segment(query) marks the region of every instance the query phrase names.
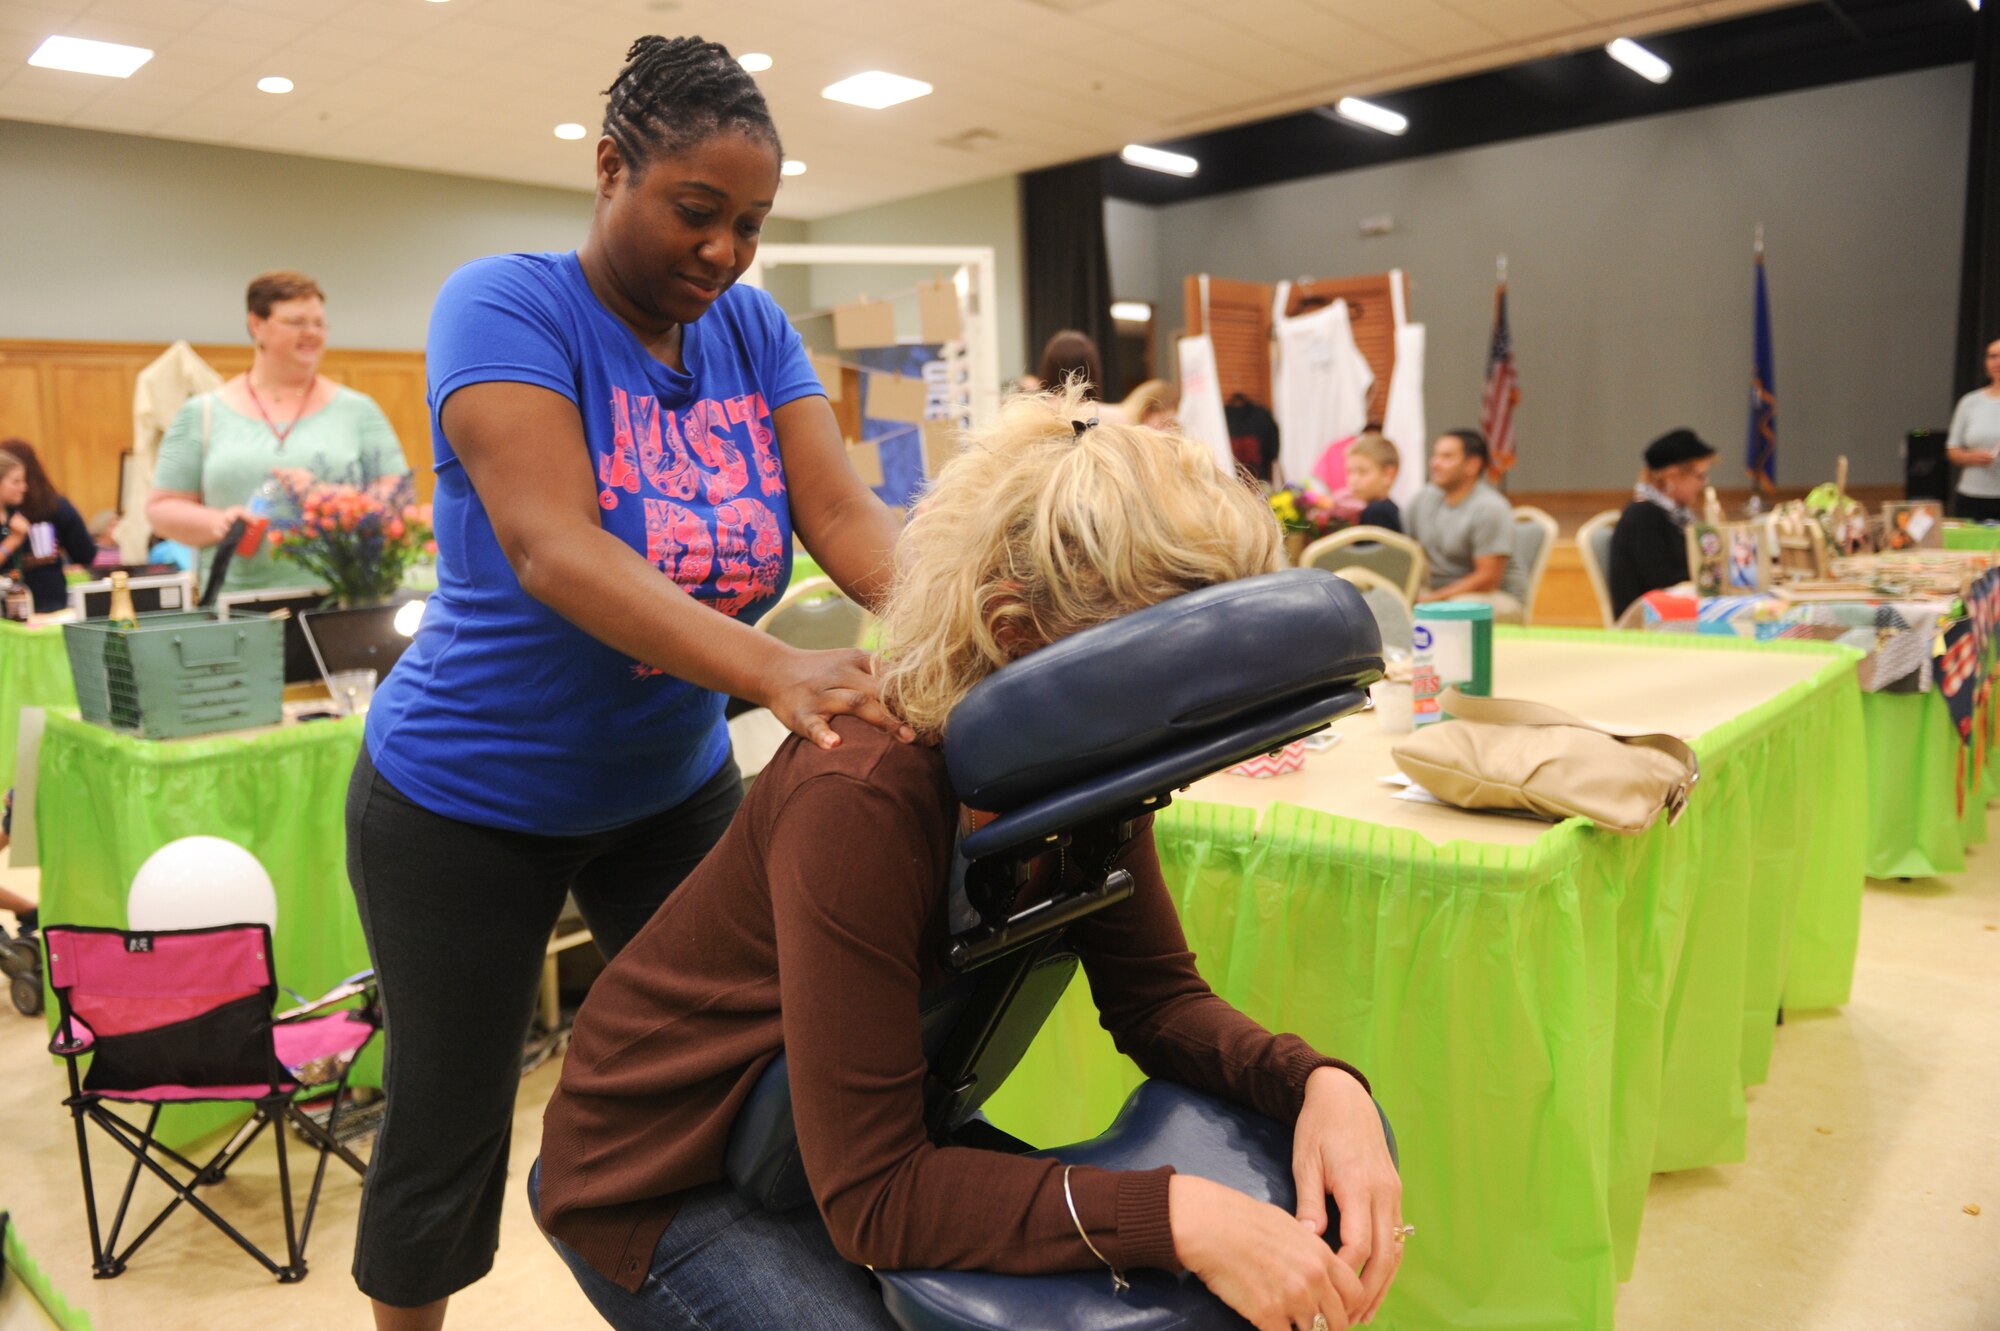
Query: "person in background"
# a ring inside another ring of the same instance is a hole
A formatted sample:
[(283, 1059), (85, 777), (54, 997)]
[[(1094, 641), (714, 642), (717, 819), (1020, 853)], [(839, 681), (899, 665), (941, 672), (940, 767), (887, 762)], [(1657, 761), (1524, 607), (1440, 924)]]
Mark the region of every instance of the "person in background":
[(96, 556), (96, 544), (79, 511), (52, 485), (32, 445), (20, 438), (0, 441), (0, 571), (16, 576), (31, 592), (35, 613), (46, 614), (63, 609), (67, 602), (67, 582), (63, 571), (64, 560), (88, 569)]
[[(590, 1300), (617, 1331), (894, 1331), (864, 1268), (983, 1270), (1023, 1274), (1146, 1267), (1191, 1272), (1222, 1300), (1266, 1328), (1343, 1328), (1373, 1312), (1402, 1259), (1401, 1186), (1363, 1075), (1294, 1036), (1267, 1031), (1212, 992), (1194, 966), (1146, 821), (1117, 861), (1135, 880), (1130, 897), (1075, 924), (1073, 938), (1104, 1026), (1145, 1071), (1230, 1100), (1292, 1127), (1297, 1208), (1283, 1209), (1189, 1173), (1073, 1168), (993, 1150), (935, 1146), (924, 1130), (918, 996), (943, 984), (946, 901), (960, 813), (938, 746), (902, 743), (844, 717), (835, 751), (791, 740), (760, 774), (730, 831), (592, 987), (543, 1122), (542, 1156), (528, 1183), (539, 1220)], [(1260, 494), (1217, 469), (1206, 446), (1182, 436), (1091, 420), (1093, 406), (1074, 382), (1063, 393), (1014, 399), (943, 468), (896, 550), (896, 579), (883, 613), (882, 693), (930, 740), (948, 736), (953, 709), (982, 678), (1041, 647), (1179, 594), (1279, 568), (1280, 535)], [(780, 1050), (786, 1055), (801, 1159), (817, 1204), (779, 1213), (760, 1210), (723, 1177), (724, 1148), (746, 1093)], [(1052, 851), (1037, 864), (1054, 874), (1076, 861)], [(1329, 1232), (1328, 1195), (1338, 1204), (1338, 1233)]]
[(117, 531), (121, 515), (114, 509), (100, 510), (92, 519), (88, 527), (97, 549), (90, 568), (106, 570), (120, 566), (123, 562), (117, 538)]
[(1519, 622), (1523, 612), (1525, 573), (1513, 556), (1516, 547), (1511, 508), (1506, 499), (1484, 479), (1489, 453), (1485, 437), (1473, 428), (1442, 433), (1432, 448), (1429, 483), (1412, 501), (1404, 530), (1423, 546), (1430, 569), (1430, 586), (1420, 591), (1416, 600), (1480, 599), (1493, 603), (1495, 620)]
[(1178, 390), (1166, 380), (1157, 378), (1144, 381), (1132, 390), (1118, 406), (1117, 414), (1119, 422), (1168, 431), (1177, 431), (1179, 427), (1177, 412), (1179, 397)]
[(2000, 521), (2000, 338), (1986, 345), (1984, 364), (1990, 383), (1963, 396), (1955, 408), (1947, 440), (1947, 456), (1952, 464), (1963, 469), (1959, 475), (1954, 509), (1957, 516), (1978, 521)]
[(1693, 508), (1708, 483), (1716, 451), (1691, 430), (1684, 427), (1672, 430), (1652, 442), (1644, 452), (1644, 469), (1633, 500), (1623, 510), (1613, 530), (1606, 573), (1615, 619), (1644, 594), (1689, 581), (1690, 573), (1685, 532), (1694, 517)]
[(1345, 454), (1345, 472), (1350, 496), (1361, 504), (1356, 524), (1380, 527), (1400, 534), (1403, 530), (1400, 509), (1390, 497), (1400, 469), (1400, 455), (1395, 445), (1379, 432), (1365, 432), (1355, 438)]
[[(784, 592), (795, 538), (850, 598), (872, 607), (886, 587), (900, 524), (849, 465), (839, 426), (798, 333), (768, 293), (744, 283), (780, 185), (783, 147), (761, 90), (721, 44), (649, 35), (632, 44), (610, 90), (595, 154), (590, 228), (575, 252), (490, 255), (457, 269), (438, 292), (426, 341), (439, 580), (412, 644), (374, 693), (347, 803), (348, 872), (392, 1036), (385, 1051), (386, 1111), (361, 1202), (353, 1273), (383, 1331), (427, 1331), (444, 1323), (447, 1298), (490, 1270), (498, 1244), (521, 1059), (551, 930), (571, 892), (607, 960), (616, 956), (723, 834), (743, 793), (723, 714), (728, 695), (763, 706), (785, 727), (829, 751), (879, 729), (890, 743), (916, 735), (882, 707), (871, 658), (858, 650), (802, 651), (753, 626)], [(845, 736), (830, 725), (837, 714), (861, 719)]]
[[(213, 392), (188, 399), (160, 442), (146, 515), (156, 536), (198, 549), (203, 583), (217, 546), (257, 491), (280, 469), (302, 469), (319, 480), (368, 487), (387, 477), (407, 476), (409, 469), (394, 430), (374, 399), (319, 375), (327, 333), (324, 292), (309, 275), (281, 269), (258, 276), (246, 289), (247, 327), (255, 350), (250, 368)], [(226, 584), (229, 590), (302, 585), (312, 580), (305, 571), (262, 549), (229, 563)]]
[(1073, 376), (1080, 376), (1086, 385), (1089, 400), (1097, 401), (1104, 390), (1102, 358), (1095, 342), (1080, 330), (1064, 329), (1049, 338), (1043, 349), (1036, 376), (1043, 391), (1061, 391)]

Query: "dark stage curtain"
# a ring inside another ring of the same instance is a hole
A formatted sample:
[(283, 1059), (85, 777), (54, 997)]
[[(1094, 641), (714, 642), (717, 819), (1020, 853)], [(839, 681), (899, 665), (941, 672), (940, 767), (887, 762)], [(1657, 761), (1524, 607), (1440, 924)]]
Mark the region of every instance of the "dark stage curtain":
[(1983, 361), (1984, 346), (2000, 336), (2000, 4), (1987, 4), (1976, 16), (1974, 83), (1954, 391), (1959, 395), (1987, 384)]
[(1115, 329), (1110, 315), (1111, 279), (1104, 225), (1103, 163), (1098, 158), (1023, 174), (1021, 190), (1028, 336), (1026, 371), (1033, 372), (1048, 338), (1065, 327), (1080, 330), (1092, 337), (1102, 358), (1106, 385), (1098, 385), (1100, 397), (1110, 396), (1121, 381), (1115, 361)]

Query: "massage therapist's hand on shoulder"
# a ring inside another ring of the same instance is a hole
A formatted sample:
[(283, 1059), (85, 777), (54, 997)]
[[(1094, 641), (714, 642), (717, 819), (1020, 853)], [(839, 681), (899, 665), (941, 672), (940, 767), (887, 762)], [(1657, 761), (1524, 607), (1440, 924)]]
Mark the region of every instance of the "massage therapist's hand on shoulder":
[[(906, 740), (914, 734), (881, 705), (869, 655), (858, 650), (804, 651), (701, 605), (627, 544), (606, 532), (599, 522), (598, 488), (574, 404), (555, 392), (525, 383), (497, 382), (467, 386), (451, 395), (441, 413), (443, 427), (487, 508), (500, 544), (524, 591), (602, 642), (691, 683), (765, 705), (791, 730), (828, 749), (840, 742), (828, 723), (835, 715), (852, 714)], [(797, 522), (802, 534), (810, 532), (811, 497), (839, 481), (823, 457), (801, 469), (798, 454), (826, 450), (816, 414), (837, 448), (839, 433), (824, 399), (809, 397), (772, 413), (784, 451)], [(860, 490), (841, 450), (830, 457)], [(839, 531), (839, 514), (814, 513), (813, 517)], [(887, 570), (860, 585), (879, 594)], [(826, 561), (831, 572), (840, 556), (832, 553)]]

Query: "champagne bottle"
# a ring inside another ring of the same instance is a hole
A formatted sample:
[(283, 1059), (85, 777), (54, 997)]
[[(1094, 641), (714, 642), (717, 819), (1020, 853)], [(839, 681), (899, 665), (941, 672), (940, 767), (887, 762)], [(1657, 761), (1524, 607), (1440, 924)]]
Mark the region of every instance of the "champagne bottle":
[(129, 575), (122, 569), (113, 571), (110, 576), (111, 592), (109, 615), (113, 628), (136, 629), (136, 613), (129, 585)]

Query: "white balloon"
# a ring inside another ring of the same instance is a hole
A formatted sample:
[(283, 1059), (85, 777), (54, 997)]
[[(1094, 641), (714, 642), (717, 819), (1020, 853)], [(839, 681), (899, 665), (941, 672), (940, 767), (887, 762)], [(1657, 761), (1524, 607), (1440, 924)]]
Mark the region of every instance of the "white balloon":
[(128, 928), (139, 931), (203, 928), (231, 924), (262, 923), (276, 930), (277, 906), (273, 882), (256, 856), (234, 842), (214, 836), (190, 836), (169, 843), (153, 853), (140, 867), (128, 893)]

